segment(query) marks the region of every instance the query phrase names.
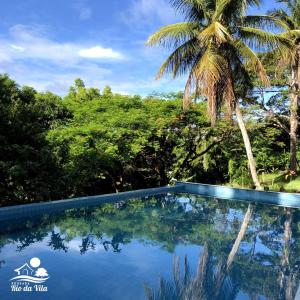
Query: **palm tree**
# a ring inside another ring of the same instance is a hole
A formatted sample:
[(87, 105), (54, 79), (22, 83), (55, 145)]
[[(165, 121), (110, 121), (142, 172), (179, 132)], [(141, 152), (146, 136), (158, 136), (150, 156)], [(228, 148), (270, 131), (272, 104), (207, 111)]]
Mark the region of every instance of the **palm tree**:
[(300, 0), (280, 0), (276, 1), (286, 3), (289, 13), (281, 9), (272, 11), (268, 14), (270, 18), (266, 18), (266, 20), (273, 22), (284, 30), (286, 31), (280, 35), (290, 40), (291, 46), (288, 50), (288, 53), (281, 59), (280, 64), (289, 67), (291, 80), (289, 85), (290, 93), (290, 171), (296, 174), (297, 170), (297, 148), (298, 114), (300, 79)]
[(257, 175), (256, 166), (249, 138), (240, 108), (240, 101), (246, 94), (251, 86), (251, 81), (246, 68), (252, 68), (266, 86), (270, 84), (263, 66), (258, 57), (245, 41), (250, 40), (257, 46), (265, 45), (271, 47), (287, 48), (289, 44), (288, 40), (282, 36), (267, 32), (261, 29), (252, 27), (253, 17), (244, 15), (249, 5), (259, 5), (261, 0), (170, 0), (171, 4), (184, 15), (186, 21), (162, 27), (159, 31), (149, 37), (147, 45), (152, 46), (159, 45), (174, 50), (158, 71), (157, 77), (161, 78), (164, 73), (171, 73), (174, 78), (184, 74), (188, 75), (183, 102), (184, 109), (190, 108), (191, 100), (190, 94), (194, 89), (196, 97), (203, 94), (207, 100), (208, 112), (213, 126), (220, 115), (222, 106), (226, 106), (226, 115), (231, 116), (234, 109), (243, 138), (247, 154), (252, 179), (257, 189), (262, 189)]

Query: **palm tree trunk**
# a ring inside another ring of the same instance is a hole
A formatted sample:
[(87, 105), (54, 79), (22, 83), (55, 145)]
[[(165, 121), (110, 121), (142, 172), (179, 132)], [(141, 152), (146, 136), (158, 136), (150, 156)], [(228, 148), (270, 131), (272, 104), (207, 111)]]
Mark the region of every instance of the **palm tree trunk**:
[(298, 113), (297, 115), (298, 107), (298, 100), (300, 73), (300, 63), (298, 58), (295, 63), (292, 67), (292, 79), (290, 97), (290, 171), (297, 173), (297, 140), (298, 120)]
[(284, 223), (284, 237), (283, 235), (284, 244), (282, 253), (281, 264), (281, 270), (279, 279), (280, 293), (281, 299), (289, 300), (293, 300), (294, 279), (295, 279), (294, 273), (290, 271), (290, 263), (289, 259), (290, 255), (290, 244), (292, 237), (292, 221), (293, 215), (291, 209), (287, 209), (286, 212), (286, 219)]
[(253, 212), (253, 208), (251, 204), (249, 204), (248, 208), (245, 215), (240, 229), (234, 244), (228, 256), (227, 263), (227, 270), (230, 268), (233, 262), (237, 252), (240, 246), (240, 244), (242, 240), (243, 239), (250, 220)]
[(239, 103), (237, 100), (235, 112), (236, 110), (236, 115), (239, 127), (241, 131), (246, 151), (247, 152), (248, 162), (252, 178), (252, 179), (257, 190), (263, 190), (263, 189), (258, 178), (256, 167), (255, 159), (254, 158), (251, 145), (248, 134), (247, 130), (244, 123), (242, 114), (240, 108)]
[(232, 247), (227, 259), (226, 263), (221, 261), (217, 268), (216, 275), (216, 280), (214, 288), (214, 295), (213, 299), (218, 299), (218, 298), (220, 294), (221, 288), (227, 275), (229, 270), (232, 265), (245, 234), (250, 220), (253, 213), (253, 208), (252, 204), (249, 204), (242, 223), (238, 234), (235, 240), (233, 247)]

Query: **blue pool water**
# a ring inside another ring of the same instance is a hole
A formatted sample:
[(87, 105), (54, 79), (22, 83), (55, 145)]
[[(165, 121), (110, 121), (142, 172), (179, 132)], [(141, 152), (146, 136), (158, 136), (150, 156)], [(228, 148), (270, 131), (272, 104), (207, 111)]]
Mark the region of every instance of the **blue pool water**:
[[(0, 234), (0, 300), (21, 299), (89, 299), (93, 300), (120, 299), (166, 299), (294, 299), (299, 285), (300, 270), (300, 210), (266, 205), (250, 205), (246, 202), (239, 202), (206, 198), (200, 196), (181, 194), (166, 194), (113, 204), (104, 204), (95, 208), (70, 209), (65, 212), (15, 220), (1, 223)], [(33, 277), (35, 282), (21, 281)]]

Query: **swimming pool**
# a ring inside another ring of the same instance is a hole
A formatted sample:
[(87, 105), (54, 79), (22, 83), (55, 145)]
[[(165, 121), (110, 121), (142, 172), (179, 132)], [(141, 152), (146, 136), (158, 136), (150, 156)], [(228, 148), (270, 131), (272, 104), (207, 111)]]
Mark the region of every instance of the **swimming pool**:
[(2, 220), (0, 231), (0, 299), (141, 299), (295, 299), (299, 283), (300, 253), (300, 209), (208, 198), (198, 195), (165, 192), (161, 194), (140, 197), (115, 203), (105, 203), (95, 206), (79, 208), (70, 208), (64, 211), (25, 216), (16, 220)]

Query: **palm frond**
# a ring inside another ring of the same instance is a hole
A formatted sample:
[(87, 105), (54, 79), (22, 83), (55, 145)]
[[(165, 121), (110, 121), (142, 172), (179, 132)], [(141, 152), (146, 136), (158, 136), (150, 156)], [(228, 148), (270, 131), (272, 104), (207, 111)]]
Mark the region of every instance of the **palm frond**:
[(283, 29), (288, 30), (290, 29), (288, 25), (286, 23), (279, 19), (271, 15), (248, 15), (242, 18), (242, 22), (243, 26), (250, 27), (257, 27), (263, 29)]
[(197, 37), (202, 43), (206, 45), (213, 40), (215, 43), (219, 44), (231, 41), (232, 39), (231, 35), (229, 33), (226, 28), (220, 23), (216, 21), (212, 23), (208, 26), (208, 27), (201, 31), (199, 35)]
[(173, 261), (173, 281), (168, 281), (162, 278), (160, 280), (158, 289), (151, 289), (148, 285), (144, 284), (146, 296), (148, 300), (188, 300), (186, 299), (203, 300), (213, 299), (220, 300), (227, 300), (234, 299), (238, 291), (237, 286), (231, 279), (226, 272), (224, 265), (221, 261), (218, 265), (221, 267), (215, 267), (213, 258), (210, 254), (207, 243), (203, 246), (203, 251), (198, 261), (198, 266), (196, 274), (191, 273), (188, 263), (187, 255), (184, 260), (184, 270), (183, 275), (181, 275), (180, 268), (180, 261), (178, 257), (175, 257)]
[(164, 47), (176, 47), (190, 39), (195, 38), (199, 29), (199, 24), (192, 22), (183, 22), (161, 27), (157, 32), (150, 36), (145, 45), (150, 46), (160, 45)]
[(300, 26), (300, 2), (297, 0), (277, 0), (277, 2), (280, 2), (285, 3), (289, 11), (289, 14), (291, 19), (295, 25), (294, 29), (295, 28)]
[(295, 30), (290, 30), (280, 34), (280, 36), (288, 39), (299, 39), (300, 37), (300, 29), (293, 29)]
[[(219, 13), (219, 17), (228, 24), (232, 23), (232, 24), (237, 22), (242, 16), (244, 16), (249, 6), (259, 6), (261, 1), (259, 0), (243, 0), (235, 1), (237, 0), (233, 0), (229, 1), (226, 1), (226, 3), (222, 3), (221, 13)], [(216, 5), (216, 9), (217, 11), (217, 7)]]
[(278, 34), (272, 33), (257, 28), (242, 26), (240, 27), (239, 28), (240, 36), (244, 39), (249, 40), (251, 44), (255, 46), (258, 49), (277, 49), (281, 51), (285, 51), (285, 50), (290, 48), (292, 44), (290, 40)]
[(157, 74), (157, 79), (160, 79), (163, 75), (167, 73), (171, 73), (174, 79), (177, 75), (182, 75), (190, 71), (193, 64), (194, 59), (202, 50), (198, 47), (198, 43), (197, 39), (193, 39), (186, 42), (173, 51), (173, 52), (163, 64), (160, 68)]
[(219, 21), (222, 16), (226, 14), (226, 15), (235, 14), (237, 11), (240, 16), (244, 15), (246, 11), (249, 6), (259, 6), (261, 1), (259, 0), (243, 0), (239, 1), (233, 0), (216, 0), (215, 9), (215, 11), (212, 20), (215, 21)]
[(204, 19), (208, 20), (209, 18), (210, 20), (213, 13), (214, 7), (214, 0), (169, 0), (170, 4), (178, 11), (185, 16), (185, 18), (189, 21), (196, 21), (198, 22)]
[(274, 20), (275, 23), (276, 21), (278, 25), (287, 30), (292, 30), (296, 28), (297, 26), (292, 17), (288, 15), (285, 11), (281, 9), (279, 9), (275, 10), (269, 11), (268, 15)]
[(195, 65), (192, 71), (194, 77), (197, 82), (197, 85), (202, 87), (206, 86), (210, 86), (212, 81), (214, 82), (220, 80), (224, 76), (228, 76), (228, 71), (224, 67), (227, 63), (226, 59), (221, 54), (212, 44), (206, 50), (201, 58)]
[(270, 82), (266, 73), (265, 69), (263, 65), (253, 50), (246, 45), (242, 40), (236, 40), (234, 44), (235, 46), (241, 54), (246, 60), (246, 64), (252, 68), (258, 75), (262, 81), (264, 85), (269, 86)]
[(223, 13), (227, 6), (228, 5), (230, 4), (232, 0), (216, 0), (216, 2), (215, 11), (212, 19), (213, 21), (217, 21), (221, 18)]
[[(208, 105), (208, 114), (211, 119), (212, 125), (216, 123), (217, 116), (223, 101), (224, 100), (221, 95), (226, 95), (226, 100), (232, 102), (234, 97), (233, 84), (230, 80), (231, 76), (230, 72), (230, 68), (226, 59), (217, 49), (218, 49), (214, 44), (210, 44), (206, 49), (202, 56), (197, 60), (195, 62), (190, 74), (185, 88), (184, 99), (184, 105), (188, 105), (190, 102), (190, 92), (193, 87), (195, 87), (196, 95), (202, 94), (202, 95), (206, 96)], [(223, 89), (223, 93), (218, 93), (221, 85)]]

